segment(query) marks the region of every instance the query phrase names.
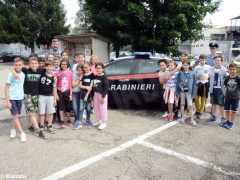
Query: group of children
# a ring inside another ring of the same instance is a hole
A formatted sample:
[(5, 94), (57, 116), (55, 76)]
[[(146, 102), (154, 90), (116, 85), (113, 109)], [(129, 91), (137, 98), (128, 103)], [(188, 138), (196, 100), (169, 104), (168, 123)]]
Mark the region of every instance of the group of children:
[[(63, 55), (68, 52), (63, 51), (61, 55), (61, 62), (58, 57), (53, 57), (49, 54), (46, 60), (38, 59), (37, 54), (30, 54), (28, 67), (24, 67), (24, 60), (20, 57), (14, 58), (14, 66), (12, 70), (8, 75), (5, 91), (7, 106), (10, 110), (13, 117), (13, 126), (10, 133), (10, 138), (15, 138), (17, 134), (16, 130), (20, 131), (20, 138), (22, 142), (26, 142), (26, 135), (24, 132), (19, 120), (19, 115), (21, 114), (22, 102), (24, 102), (26, 112), (28, 116), (28, 130), (35, 133), (36, 136), (44, 139), (45, 137), (43, 130), (45, 130), (50, 133), (55, 133), (55, 132), (52, 126), (53, 120), (53, 116), (58, 118), (60, 128), (65, 128), (66, 124), (74, 129), (78, 129), (82, 128), (83, 114), (86, 108), (87, 115), (86, 120), (86, 126), (95, 126), (101, 130), (106, 127), (107, 117), (107, 108), (108, 80), (104, 72), (104, 67), (103, 63), (98, 62), (96, 54), (90, 58), (90, 63), (86, 62), (83, 53), (76, 54), (75, 59), (76, 64), (74, 64), (72, 70), (67, 56), (63, 57)], [(92, 123), (90, 117), (92, 107), (93, 107), (96, 115), (97, 122)], [(70, 115), (71, 109), (73, 109), (75, 120), (72, 122)], [(64, 116), (65, 112), (67, 120), (65, 124)]]
[(159, 74), (159, 80), (161, 84), (163, 84), (164, 93), (163, 97), (166, 104), (165, 108), (165, 112), (162, 117), (166, 117), (166, 120), (170, 121), (174, 120), (174, 115), (179, 116), (176, 118), (180, 118), (180, 123), (185, 123), (184, 109), (188, 109), (190, 120), (190, 124), (196, 128), (198, 125), (194, 118), (193, 101), (195, 102), (196, 110), (195, 115), (197, 119), (201, 119), (205, 110), (208, 93), (210, 93), (211, 115), (207, 120), (209, 123), (217, 120), (216, 114), (218, 105), (221, 116), (221, 121), (219, 125), (228, 129), (232, 128), (239, 107), (240, 93), (240, 78), (237, 74), (237, 65), (233, 63), (230, 64), (228, 70), (222, 65), (223, 56), (214, 56), (214, 66), (212, 67), (206, 63), (206, 55), (199, 55), (199, 64), (192, 70), (191, 66), (186, 54), (182, 52), (181, 62), (178, 66), (174, 61), (160, 60), (159, 64), (160, 69)]

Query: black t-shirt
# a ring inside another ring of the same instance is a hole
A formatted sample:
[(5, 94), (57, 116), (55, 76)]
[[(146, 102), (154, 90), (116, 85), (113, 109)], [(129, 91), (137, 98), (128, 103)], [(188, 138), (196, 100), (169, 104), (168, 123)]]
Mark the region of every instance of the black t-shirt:
[(100, 76), (95, 76), (94, 82), (93, 86), (94, 92), (98, 92), (98, 93), (102, 94), (103, 99), (108, 93), (109, 83), (109, 82), (106, 76), (107, 75), (104, 75)]
[(41, 75), (41, 74), (45, 73), (45, 69), (37, 69), (36, 72), (33, 71), (29, 68), (30, 69), (26, 68), (22, 68), (22, 72), (25, 74), (24, 87), (24, 94), (33, 95), (33, 96), (38, 95), (39, 95), (39, 83)]
[[(90, 86), (92, 80), (94, 80), (95, 75), (92, 73), (88, 75), (83, 75), (82, 79), (81, 80), (83, 86)], [(81, 91), (80, 95), (81, 93), (80, 98), (83, 99), (84, 99), (85, 95), (86, 95), (87, 91), (86, 89), (81, 89)], [(88, 99), (94, 94), (90, 93), (88, 97), (90, 97)]]
[(228, 75), (225, 79), (224, 84), (226, 88), (226, 97), (231, 99), (235, 99), (240, 98), (240, 77), (236, 76), (237, 77), (232, 78), (229, 76)]
[(48, 96), (53, 96), (54, 79), (53, 75), (52, 77), (51, 77), (45, 74), (42, 74), (40, 78), (39, 90), (39, 94), (41, 95)]

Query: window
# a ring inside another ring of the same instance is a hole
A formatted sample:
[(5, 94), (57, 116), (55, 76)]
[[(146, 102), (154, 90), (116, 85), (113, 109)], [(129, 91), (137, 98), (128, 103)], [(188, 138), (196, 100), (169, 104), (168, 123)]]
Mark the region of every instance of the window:
[(157, 62), (158, 61), (148, 60), (141, 60), (139, 66), (139, 72), (140, 74), (145, 73), (156, 73), (159, 69)]
[(115, 75), (130, 74), (132, 63), (133, 65), (134, 60), (132, 59), (125, 59), (127, 60), (117, 62), (110, 65), (105, 68), (105, 73), (108, 75)]

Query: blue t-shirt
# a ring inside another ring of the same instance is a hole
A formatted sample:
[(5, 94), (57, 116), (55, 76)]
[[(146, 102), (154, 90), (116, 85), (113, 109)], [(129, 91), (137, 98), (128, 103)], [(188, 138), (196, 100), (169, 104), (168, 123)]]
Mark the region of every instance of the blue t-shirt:
[[(71, 79), (75, 80), (78, 80), (79, 79), (79, 75), (75, 72), (74, 74), (73, 72), (73, 78)], [(80, 88), (78, 84), (77, 86), (72, 89), (73, 92), (80, 92)]]
[(19, 79), (15, 79), (15, 77), (13, 77), (12, 73), (9, 73), (7, 79), (7, 83), (9, 86), (9, 99), (12, 100), (23, 100), (24, 98), (24, 91), (23, 87), (24, 83), (25, 75), (23, 72), (20, 72), (19, 75)]

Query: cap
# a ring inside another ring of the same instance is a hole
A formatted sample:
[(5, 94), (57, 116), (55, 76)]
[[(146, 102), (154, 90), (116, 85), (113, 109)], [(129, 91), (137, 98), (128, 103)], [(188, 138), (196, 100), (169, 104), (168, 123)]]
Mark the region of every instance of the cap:
[(210, 49), (212, 47), (218, 48), (219, 47), (217, 43), (215, 42), (211, 42), (209, 45)]

